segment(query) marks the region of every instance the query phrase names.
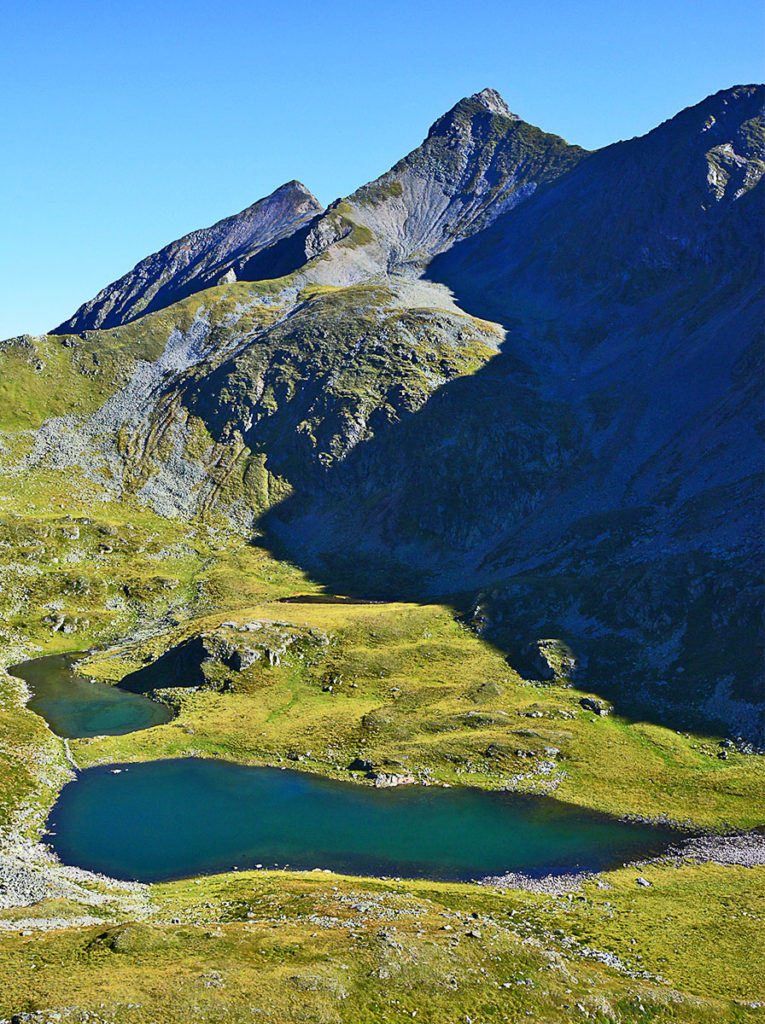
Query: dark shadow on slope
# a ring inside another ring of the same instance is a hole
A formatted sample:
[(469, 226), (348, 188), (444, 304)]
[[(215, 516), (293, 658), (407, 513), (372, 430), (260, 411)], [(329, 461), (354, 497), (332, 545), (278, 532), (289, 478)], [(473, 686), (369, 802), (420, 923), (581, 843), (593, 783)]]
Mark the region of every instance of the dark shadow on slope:
[(126, 675), (119, 683), (121, 688), (134, 693), (147, 694), (157, 689), (181, 687), (196, 687), (205, 685), (207, 680), (202, 670), (202, 665), (209, 653), (205, 644), (204, 636), (199, 635), (184, 641), (166, 651), (155, 661)]
[(319, 219), (319, 215), (306, 225), (288, 236), (276, 242), (235, 267), (237, 279), (243, 281), (259, 281), (278, 278), (289, 275), (305, 264), (306, 258), (305, 248), (307, 236)]
[[(309, 492), (299, 493), (271, 511), (262, 522), (268, 544), (281, 556), (298, 561), (331, 590), (358, 598), (421, 601), (445, 598), (526, 676), (525, 648), (536, 639), (554, 637), (569, 643), (583, 667), (576, 680), (610, 699), (622, 713), (676, 727), (705, 726), (759, 738), (763, 726), (751, 716), (760, 698), (760, 648), (757, 619), (759, 574), (749, 551), (736, 555), (737, 523), (729, 516), (732, 541), (720, 531), (738, 484), (702, 498), (693, 523), (685, 509), (681, 526), (689, 531), (689, 543), (671, 540), (666, 531), (676, 509), (648, 505), (623, 507), (603, 489), (611, 465), (591, 459), (575, 407), (547, 402), (529, 379), (519, 382), (516, 360), (501, 355), (476, 374), (441, 388), (419, 412), (360, 445)], [(739, 718), (708, 706), (711, 689), (725, 677), (730, 700), (742, 700)], [(757, 491), (751, 489), (745, 504), (751, 507)], [(637, 559), (631, 554), (636, 544), (644, 546)], [(722, 540), (729, 551), (713, 553)], [(584, 490), (592, 502), (582, 507)]]
[[(630, 716), (677, 727), (710, 727), (763, 742), (762, 529), (759, 504), (764, 465), (759, 425), (763, 366), (760, 340), (762, 267), (758, 230), (761, 190), (695, 228), (696, 240), (682, 251), (668, 243), (660, 266), (620, 265), (611, 238), (598, 275), (598, 244), (580, 256), (581, 273), (573, 272), (574, 244), (556, 245), (557, 190), (576, 192), (591, 157), (560, 184), (433, 262), (431, 276), (450, 285), (461, 305), (475, 315), (501, 318), (509, 336), (504, 351), (471, 377), (457, 379), (437, 390), (422, 409), (380, 431), (269, 513), (262, 523), (269, 546), (306, 567), (331, 590), (357, 597), (422, 601), (445, 597), (520, 668), (526, 645), (541, 638), (560, 638), (579, 655), (581, 685), (604, 695)], [(636, 242), (631, 228), (619, 243), (625, 261)], [(267, 455), (276, 473), (282, 471), (277, 448)]]

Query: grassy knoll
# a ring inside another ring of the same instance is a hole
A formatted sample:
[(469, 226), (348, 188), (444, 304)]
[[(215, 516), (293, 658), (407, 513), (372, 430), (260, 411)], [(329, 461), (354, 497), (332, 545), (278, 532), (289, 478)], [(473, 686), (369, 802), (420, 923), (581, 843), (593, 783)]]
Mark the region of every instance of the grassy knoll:
[(328, 640), (309, 655), (299, 644), (274, 667), (263, 658), (241, 673), (217, 665), (208, 671), (209, 684), (201, 689), (166, 691), (179, 714), (171, 723), (129, 735), (73, 742), (73, 754), (80, 764), (188, 755), (217, 756), (250, 763), (277, 763), (300, 756), (297, 766), (317, 773), (347, 775), (347, 765), (359, 754), (387, 771), (413, 773), (424, 781), (553, 793), (561, 799), (615, 814), (661, 815), (697, 825), (746, 827), (761, 824), (761, 809), (755, 795), (764, 789), (762, 759), (731, 752), (727, 761), (718, 760), (716, 741), (614, 716), (598, 717), (579, 705), (583, 692), (562, 684), (530, 684), (512, 671), (501, 654), (455, 619), (449, 608), (440, 605), (263, 603), (229, 613), (206, 616), (142, 642), (84, 662), (82, 670), (112, 682), (190, 636), (215, 630), (236, 642), (243, 634), (219, 625), (225, 621), (277, 623), (280, 634), (307, 630)]

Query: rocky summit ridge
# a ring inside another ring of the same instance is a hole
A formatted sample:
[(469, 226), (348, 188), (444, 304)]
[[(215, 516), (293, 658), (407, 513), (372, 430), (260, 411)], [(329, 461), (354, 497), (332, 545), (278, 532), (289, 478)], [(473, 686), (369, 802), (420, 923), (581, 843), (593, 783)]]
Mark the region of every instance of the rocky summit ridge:
[(491, 88), (485, 88), (470, 97), (470, 101), (476, 101), (482, 103), (490, 112), (504, 116), (514, 120), (520, 120), (517, 114), (512, 113), (501, 95), (495, 90)]
[[(5, 472), (65, 470), (172, 517), (202, 518), (216, 511), (249, 537), (261, 535), (333, 589), (364, 596), (445, 597), (519, 667), (537, 638), (560, 637), (573, 653), (580, 679), (630, 713), (665, 722), (709, 724), (762, 741), (762, 518), (762, 255), (765, 86), (738, 86), (711, 96), (640, 137), (590, 153), (521, 120), (491, 88), (463, 99), (434, 123), (422, 144), (374, 181), (324, 208), (300, 183), (291, 182), (241, 213), (170, 244), (101, 292), (46, 339), (11, 339), (2, 351), (37, 374), (58, 373), (63, 382), (13, 458), (4, 448)], [(65, 395), (86, 393), (78, 406)]]
[(238, 214), (226, 218), (207, 228), (191, 232), (138, 263), (130, 272), (106, 287), (52, 332), (60, 334), (123, 324), (152, 311), (163, 308), (203, 288), (220, 283), (234, 281), (256, 255), (292, 233), (324, 209), (314, 195), (298, 181), (293, 180), (281, 186), (268, 196), (254, 203)]
[(292, 272), (321, 256), (325, 266), (313, 265), (312, 276), (321, 283), (346, 284), (364, 280), (377, 273), (420, 273), (427, 260), (460, 238), (467, 237), (531, 195), (537, 187), (573, 166), (586, 152), (521, 121), (491, 88), (460, 101), (432, 125), (425, 142), (387, 172), (347, 197), (336, 200), (325, 210), (304, 186), (294, 180), (236, 215), (175, 241), (138, 264), (129, 273), (106, 287), (53, 332), (62, 333), (117, 326), (222, 281), (271, 279)]

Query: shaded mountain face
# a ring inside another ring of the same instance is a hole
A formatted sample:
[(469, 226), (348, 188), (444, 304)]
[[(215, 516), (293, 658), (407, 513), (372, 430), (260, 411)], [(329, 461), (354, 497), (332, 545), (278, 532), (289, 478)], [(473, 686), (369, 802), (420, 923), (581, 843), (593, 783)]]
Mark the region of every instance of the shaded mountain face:
[[(296, 536), (307, 553), (311, 536), (339, 535), (328, 551), (343, 552), (341, 537), (362, 536), (369, 558), (382, 549), (436, 577), (435, 590), (477, 591), (480, 626), (510, 650), (520, 650), (531, 634), (565, 636), (588, 658), (590, 676), (639, 713), (672, 705), (763, 734), (762, 636), (758, 609), (762, 608), (763, 356), (762, 183), (765, 153), (762, 87), (721, 92), (641, 138), (593, 154), (537, 195), (429, 263), (427, 276), (448, 285), (464, 309), (500, 321), (508, 332), (500, 356), (471, 377), (442, 390), (392, 438), (363, 446), (335, 473), (331, 496), (303, 507), (298, 500), (273, 512), (274, 528)], [(353, 573), (351, 566), (329, 553), (336, 571)], [(346, 496), (338, 518), (338, 494)]]
[[(362, 588), (355, 569), (384, 550), (388, 561), (421, 569), (434, 591), (477, 591), (480, 626), (509, 650), (519, 651), (532, 635), (563, 635), (587, 656), (590, 676), (639, 713), (672, 707), (763, 735), (762, 640), (758, 609), (762, 607), (762, 257), (763, 89), (751, 87), (719, 93), (642, 138), (594, 154), (524, 203), (430, 262), (425, 275), (448, 285), (463, 309), (501, 322), (508, 332), (500, 355), (472, 376), (444, 388), (394, 434), (359, 447), (335, 472), (326, 498), (295, 499), (273, 511), (271, 525), (320, 570), (314, 538), (322, 537), (327, 567)], [(352, 559), (343, 558), (350, 537), (358, 537)], [(381, 587), (396, 589), (396, 569)]]
[(750, 86), (723, 91), (686, 110), (643, 137), (613, 145), (587, 156), (575, 169), (511, 215), (502, 218), (478, 236), (435, 262), (428, 275), (454, 284), (463, 296), (492, 294), (480, 301), (505, 320), (521, 305), (521, 316), (535, 296), (538, 300), (537, 320), (548, 315), (549, 302), (565, 303), (566, 316), (576, 315), (578, 295), (583, 307), (589, 307), (596, 292), (611, 306), (643, 300), (646, 293), (664, 289), (678, 273), (692, 274), (735, 253), (747, 257), (759, 248), (754, 244), (761, 224), (754, 191), (765, 170), (763, 103), (765, 95), (762, 87)]
[(718, 93), (639, 138), (589, 154), (518, 119), (490, 89), (462, 101), (435, 123), (422, 145), (380, 178), (322, 212), (311, 204), (236, 245), (230, 224), (221, 234), (222, 255), (205, 239), (198, 262), (183, 264), (184, 300), (165, 305), (161, 286), (146, 301), (142, 319), (109, 311), (122, 326), (63, 339), (76, 374), (93, 374), (91, 360), (113, 352), (140, 351), (128, 378), (86, 415), (52, 417), (38, 429), (26, 467), (59, 466), (96, 476), (117, 494), (133, 493), (166, 515), (202, 516), (218, 508), (248, 534), (261, 533), (336, 590), (416, 599), (449, 596), (475, 627), (493, 639), (519, 667), (529, 642), (559, 636), (575, 651), (588, 686), (606, 693), (619, 707), (655, 721), (699, 722), (764, 740), (760, 609), (762, 605), (762, 254), (765, 87), (744, 86)]
[[(118, 326), (145, 314), (166, 307), (195, 292), (223, 281), (235, 281), (256, 256), (292, 234), (323, 210), (321, 204), (300, 182), (291, 181), (238, 214), (223, 220), (208, 228), (190, 233), (137, 264), (129, 273), (106, 287), (93, 299), (81, 306), (71, 318), (57, 327), (53, 333), (62, 334)], [(274, 276), (263, 272), (262, 277)]]

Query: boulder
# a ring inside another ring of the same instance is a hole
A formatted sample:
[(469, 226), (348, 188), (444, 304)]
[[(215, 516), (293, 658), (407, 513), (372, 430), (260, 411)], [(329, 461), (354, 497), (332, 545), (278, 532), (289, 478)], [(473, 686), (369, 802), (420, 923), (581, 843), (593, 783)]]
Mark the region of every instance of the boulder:
[(543, 646), (544, 641), (535, 641), (528, 645), (524, 650), (523, 654), (530, 666), (534, 671), (536, 677), (542, 681), (550, 681), (554, 679), (555, 675), (554, 669), (547, 656)]
[(578, 660), (569, 646), (559, 639), (539, 639), (529, 644), (522, 653), (529, 666), (533, 669), (536, 679), (546, 682), (558, 678), (569, 680), (574, 676), (579, 666)]
[(416, 780), (414, 776), (410, 774), (401, 775), (384, 772), (377, 772), (373, 771), (368, 773), (368, 777), (374, 781), (375, 788), (390, 788), (402, 785), (416, 784)]
[(581, 699), (579, 703), (581, 707), (594, 713), (601, 717), (604, 717), (610, 714), (610, 708), (591, 698), (586, 697)]

